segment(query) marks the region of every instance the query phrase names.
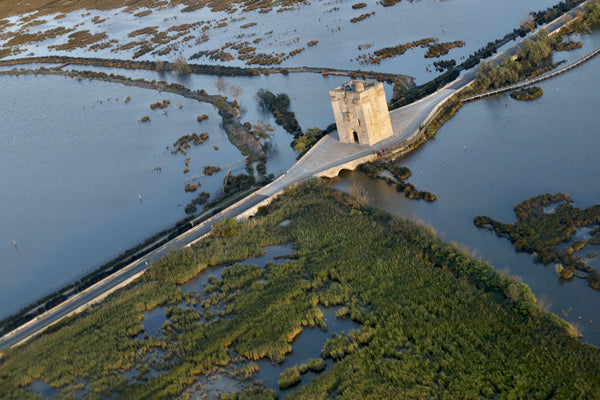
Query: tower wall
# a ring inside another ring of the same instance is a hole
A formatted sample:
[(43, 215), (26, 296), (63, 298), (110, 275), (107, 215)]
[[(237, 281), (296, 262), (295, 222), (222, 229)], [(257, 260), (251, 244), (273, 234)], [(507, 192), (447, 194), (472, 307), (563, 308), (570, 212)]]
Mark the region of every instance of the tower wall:
[(330, 96), (340, 142), (372, 145), (392, 135), (393, 133), (382, 82), (365, 82), (352, 80), (330, 91)]

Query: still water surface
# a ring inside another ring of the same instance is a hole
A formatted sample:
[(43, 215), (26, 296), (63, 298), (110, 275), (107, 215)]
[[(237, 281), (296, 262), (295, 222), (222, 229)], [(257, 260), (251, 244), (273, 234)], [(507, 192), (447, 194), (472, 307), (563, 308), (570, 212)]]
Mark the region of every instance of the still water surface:
[[(243, 160), (242, 154), (229, 142), (219, 123), (221, 119), (211, 105), (164, 93), (103, 82), (90, 82), (52, 76), (21, 76), (17, 77), (0, 77), (3, 94), (0, 98), (0, 141), (0, 239), (0, 317), (12, 312), (34, 298), (100, 264), (183, 217), (183, 208), (195, 195), (184, 192), (185, 182), (199, 176), (201, 189), (214, 194), (221, 186), (226, 170), (209, 177), (200, 175), (204, 165), (218, 165), (224, 167)], [(183, 135), (208, 131), (210, 136), (204, 144), (192, 147), (186, 156), (180, 154), (174, 155), (165, 149)], [(150, 110), (150, 104), (167, 98), (172, 102), (164, 116), (162, 110)], [(197, 114), (208, 114), (209, 119), (199, 124), (196, 120)], [(190, 158), (188, 175), (183, 173), (185, 157)], [(138, 119), (149, 114), (152, 122), (139, 124)], [(156, 166), (162, 167), (160, 172), (151, 171)], [(132, 101), (123, 103), (128, 95)]]

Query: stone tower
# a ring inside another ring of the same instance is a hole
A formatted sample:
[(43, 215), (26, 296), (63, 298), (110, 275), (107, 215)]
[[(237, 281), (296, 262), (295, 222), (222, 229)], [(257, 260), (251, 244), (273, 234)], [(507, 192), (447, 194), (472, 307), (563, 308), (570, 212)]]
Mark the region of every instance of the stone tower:
[(346, 143), (355, 143), (373, 145), (393, 134), (388, 108), (382, 83), (352, 80), (329, 91), (340, 141)]

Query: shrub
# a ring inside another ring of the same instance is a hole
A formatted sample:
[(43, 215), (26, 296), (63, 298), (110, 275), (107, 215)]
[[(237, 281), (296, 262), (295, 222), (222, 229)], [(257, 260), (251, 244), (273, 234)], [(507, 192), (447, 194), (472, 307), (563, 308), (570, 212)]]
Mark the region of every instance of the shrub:
[(282, 372), (279, 377), (278, 382), (280, 389), (284, 390), (294, 385), (295, 385), (301, 381), (301, 375), (298, 367), (291, 367)]
[(172, 65), (172, 69), (174, 73), (181, 74), (186, 74), (191, 72), (191, 68), (188, 64), (184, 56), (180, 54), (174, 61)]
[(325, 369), (327, 364), (326, 363), (322, 358), (317, 358), (313, 359), (309, 359), (307, 363), (308, 369), (314, 372), (319, 372)]
[(217, 237), (229, 237), (233, 236), (237, 234), (237, 221), (233, 218), (226, 218), (216, 223), (212, 227), (212, 234)]
[(535, 86), (533, 87), (525, 88), (518, 91), (513, 92), (510, 94), (511, 98), (518, 100), (532, 100), (542, 96), (544, 90), (540, 87)]

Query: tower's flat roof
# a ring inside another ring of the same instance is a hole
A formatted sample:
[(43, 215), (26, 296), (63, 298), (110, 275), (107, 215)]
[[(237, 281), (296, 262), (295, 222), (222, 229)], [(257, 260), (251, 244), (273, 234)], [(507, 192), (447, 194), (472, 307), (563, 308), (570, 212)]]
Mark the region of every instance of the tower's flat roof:
[(375, 86), (378, 82), (376, 81), (351, 80), (347, 82), (331, 90), (333, 91), (348, 92), (362, 92), (356, 90), (356, 84), (358, 83), (362, 83), (364, 90), (367, 90)]

